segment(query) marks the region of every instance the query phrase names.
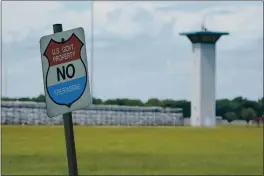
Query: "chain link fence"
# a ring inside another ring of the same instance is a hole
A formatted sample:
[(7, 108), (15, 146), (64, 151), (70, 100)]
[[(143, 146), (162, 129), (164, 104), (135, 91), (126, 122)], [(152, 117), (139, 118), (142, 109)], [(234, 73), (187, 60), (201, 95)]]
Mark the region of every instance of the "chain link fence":
[[(93, 105), (84, 109), (75, 111), (73, 113), (73, 121), (74, 125), (107, 125), (144, 126), (183, 126), (184, 124), (182, 109), (174, 108), (148, 107), (121, 106), (114, 105)], [(6, 125), (63, 125), (63, 120), (62, 116), (59, 116), (52, 118), (47, 117), (46, 112), (46, 104), (44, 103), (31, 102), (7, 101), (2, 101), (1, 106), (2, 111), (1, 116), (1, 124)]]

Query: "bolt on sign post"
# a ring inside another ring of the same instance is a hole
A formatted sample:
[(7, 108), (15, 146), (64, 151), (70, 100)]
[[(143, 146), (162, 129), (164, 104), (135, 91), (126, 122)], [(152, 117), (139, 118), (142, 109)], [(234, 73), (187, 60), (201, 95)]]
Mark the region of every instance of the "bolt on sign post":
[(65, 31), (62, 28), (62, 24), (54, 24), (53, 27), (54, 34), (43, 36), (40, 40), (40, 47), (42, 64), (43, 78), (46, 102), (47, 114), (49, 118), (57, 116), (63, 115), (66, 146), (68, 163), (69, 175), (76, 176), (78, 175), (77, 161), (76, 156), (74, 136), (72, 116), (72, 111), (84, 108), (91, 104), (91, 99), (88, 75), (87, 57), (85, 43), (85, 36), (83, 28), (77, 28)]

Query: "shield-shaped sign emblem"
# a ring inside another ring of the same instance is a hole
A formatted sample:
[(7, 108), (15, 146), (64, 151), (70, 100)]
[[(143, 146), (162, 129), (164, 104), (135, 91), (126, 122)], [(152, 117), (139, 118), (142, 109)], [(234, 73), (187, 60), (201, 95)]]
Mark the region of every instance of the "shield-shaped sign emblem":
[(81, 57), (81, 50), (84, 45), (80, 39), (73, 33), (67, 40), (63, 39), (60, 41), (56, 41), (51, 39), (43, 55), (48, 59), (49, 67), (46, 76), (46, 89), (51, 100), (55, 103), (59, 105), (65, 105), (69, 107), (81, 97), (85, 90), (87, 81), (87, 71), (84, 63)]

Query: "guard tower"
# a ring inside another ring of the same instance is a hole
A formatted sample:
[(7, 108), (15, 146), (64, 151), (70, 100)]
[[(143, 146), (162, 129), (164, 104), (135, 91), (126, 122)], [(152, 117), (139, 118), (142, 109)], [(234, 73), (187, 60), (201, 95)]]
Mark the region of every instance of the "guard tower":
[(216, 43), (222, 35), (227, 35), (230, 33), (224, 32), (218, 32), (208, 31), (202, 24), (202, 30), (195, 32), (180, 33), (180, 35), (187, 36), (192, 43), (192, 84), (191, 91), (192, 95), (191, 104), (191, 118), (190, 120), (191, 126), (209, 126), (214, 127), (216, 124), (215, 106), (216, 106), (215, 100), (216, 98), (216, 83), (215, 79), (216, 75), (216, 64), (215, 59), (216, 47)]

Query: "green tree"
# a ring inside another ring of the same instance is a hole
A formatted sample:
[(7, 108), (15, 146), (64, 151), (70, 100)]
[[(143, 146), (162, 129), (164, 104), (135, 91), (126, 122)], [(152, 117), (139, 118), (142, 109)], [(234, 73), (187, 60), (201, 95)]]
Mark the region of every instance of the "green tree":
[(231, 101), (235, 102), (239, 102), (237, 103), (242, 104), (248, 100), (246, 99), (241, 96), (240, 96), (235, 98)]
[(225, 113), (224, 119), (226, 119), (229, 123), (237, 119), (236, 113), (234, 112), (229, 112)]
[(190, 102), (185, 100), (181, 100), (177, 101), (170, 99), (166, 99), (162, 101), (162, 107), (167, 108), (182, 108), (183, 112), (183, 116), (186, 117), (190, 117), (191, 113), (190, 110), (191, 112), (190, 107)]
[(183, 116), (186, 117), (190, 117), (191, 115), (191, 103), (189, 101), (183, 100), (178, 100), (180, 101), (175, 101), (173, 107), (177, 108), (181, 108), (183, 112)]
[(108, 105), (117, 105), (117, 104), (116, 100), (112, 99), (109, 99), (103, 102), (105, 103), (103, 104)]
[(160, 99), (154, 98), (150, 98), (152, 99), (148, 99), (148, 100), (145, 104), (145, 106), (157, 106), (161, 107), (162, 105), (162, 101), (158, 100)]
[(125, 105), (130, 106), (143, 106), (144, 104), (141, 100), (137, 99), (129, 99), (131, 100), (128, 99), (124, 102), (126, 102)]
[(246, 109), (242, 109), (241, 114), (241, 118), (247, 122), (248, 125), (249, 121), (253, 119), (253, 117), (256, 117), (256, 113), (254, 109), (252, 108), (244, 108)]
[(34, 98), (30, 99), (31, 101), (40, 102), (45, 102), (45, 95), (41, 94), (39, 96)]
[(46, 100), (45, 101), (45, 96), (41, 94), (41, 96), (40, 94), (37, 98), (37, 101), (41, 102), (45, 102)]
[(166, 99), (162, 101), (162, 107), (167, 108), (165, 107), (170, 108), (176, 108), (175, 103), (177, 101), (170, 99)]
[(225, 114), (228, 112), (232, 111), (230, 108), (230, 100), (226, 99), (219, 99), (221, 100), (217, 100), (216, 103), (216, 116), (226, 117), (225, 116)]
[(1, 100), (4, 101), (16, 101), (17, 99), (16, 98), (2, 97)]
[(142, 101), (138, 99), (109, 99), (110, 100), (106, 100), (104, 103), (104, 104), (109, 105), (119, 105), (134, 106), (142, 106), (144, 105)]
[(93, 98), (93, 104), (99, 105), (97, 104), (103, 104), (103, 101), (101, 99)]
[(21, 97), (23, 98), (18, 98), (18, 101), (30, 101), (30, 98), (28, 97)]
[(243, 103), (243, 108), (252, 108), (256, 113), (256, 115), (261, 116), (261, 104), (256, 101), (248, 100)]

